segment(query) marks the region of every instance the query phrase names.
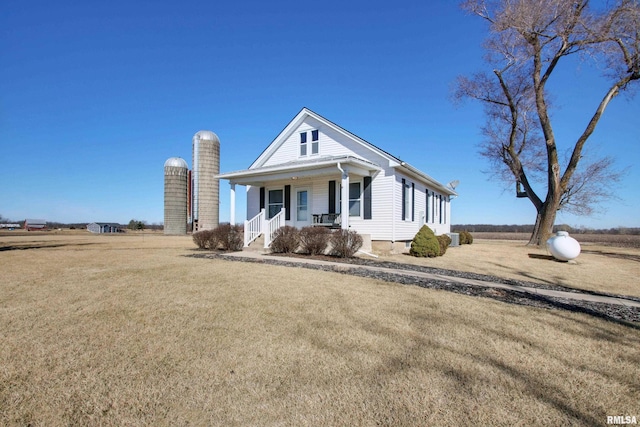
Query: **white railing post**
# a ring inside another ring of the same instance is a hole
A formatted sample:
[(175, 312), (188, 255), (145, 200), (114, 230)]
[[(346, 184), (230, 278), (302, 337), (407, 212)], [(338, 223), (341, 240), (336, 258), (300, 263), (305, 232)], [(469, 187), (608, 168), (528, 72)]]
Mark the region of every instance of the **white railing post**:
[(261, 223), (261, 227), (263, 231), (264, 235), (264, 247), (268, 247), (268, 241), (270, 244), (270, 238), (271, 236), (269, 232), (269, 219), (268, 219), (264, 209), (261, 211), (264, 213), (262, 217)]

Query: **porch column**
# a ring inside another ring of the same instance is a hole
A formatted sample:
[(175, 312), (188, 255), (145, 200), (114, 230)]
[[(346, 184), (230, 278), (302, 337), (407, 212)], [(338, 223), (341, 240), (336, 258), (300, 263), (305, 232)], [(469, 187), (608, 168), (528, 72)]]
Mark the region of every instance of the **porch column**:
[(342, 174), (341, 185), (341, 229), (349, 229), (349, 177), (348, 170), (345, 168)]
[(235, 183), (231, 182), (230, 183), (230, 223), (231, 225), (235, 225)]

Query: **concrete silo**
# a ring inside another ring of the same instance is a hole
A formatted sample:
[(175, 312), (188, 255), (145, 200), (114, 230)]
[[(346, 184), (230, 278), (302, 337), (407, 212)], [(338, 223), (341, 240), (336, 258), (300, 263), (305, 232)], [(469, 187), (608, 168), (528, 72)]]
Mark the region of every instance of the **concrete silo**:
[(172, 157), (167, 160), (164, 165), (164, 235), (185, 235), (187, 232), (187, 212), (188, 176), (188, 165), (184, 159), (177, 157)]
[(192, 212), (193, 232), (217, 228), (219, 224), (219, 181), (215, 176), (220, 172), (220, 141), (216, 134), (210, 131), (203, 131), (196, 132), (193, 138), (193, 159), (192, 182), (192, 202), (191, 206)]

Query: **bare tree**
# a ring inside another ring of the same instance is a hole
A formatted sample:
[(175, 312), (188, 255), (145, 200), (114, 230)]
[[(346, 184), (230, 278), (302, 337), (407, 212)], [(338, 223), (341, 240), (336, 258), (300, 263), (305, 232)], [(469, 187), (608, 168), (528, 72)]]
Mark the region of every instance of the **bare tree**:
[[(614, 168), (612, 159), (608, 157), (597, 159), (588, 164), (581, 160), (585, 154), (585, 144), (594, 131), (607, 106), (620, 92), (629, 89), (631, 83), (640, 79), (640, 4), (638, 0), (617, 0), (597, 9), (590, 7), (588, 0), (468, 0), (461, 3), (464, 9), (486, 20), (491, 28), (485, 45), (487, 61), (495, 69), (490, 73), (480, 73), (467, 77), (458, 77), (456, 99), (472, 98), (483, 103), (487, 119), (480, 154), (491, 161), (495, 177), (515, 183), (517, 197), (527, 197), (538, 211), (529, 244), (542, 245), (551, 234), (558, 209), (563, 209), (580, 214), (591, 214), (598, 202), (611, 196), (613, 184), (625, 173)], [(586, 117), (583, 131), (569, 144), (566, 159), (562, 158), (550, 116), (551, 104), (546, 85), (560, 64), (569, 63), (564, 58), (579, 54), (603, 67), (608, 87), (590, 117)], [(546, 184), (546, 195), (538, 195), (532, 186), (536, 181)]]

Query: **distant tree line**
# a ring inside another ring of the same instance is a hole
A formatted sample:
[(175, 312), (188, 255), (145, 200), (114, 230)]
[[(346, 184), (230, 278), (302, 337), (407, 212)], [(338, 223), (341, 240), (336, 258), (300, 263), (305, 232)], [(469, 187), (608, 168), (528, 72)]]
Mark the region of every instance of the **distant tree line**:
[[(514, 224), (510, 225), (504, 224), (500, 225), (490, 224), (459, 224), (451, 226), (454, 231), (463, 230), (473, 232), (502, 232), (525, 233), (533, 233), (534, 225), (521, 225)], [(555, 225), (553, 231), (566, 231), (572, 234), (598, 234), (621, 235), (640, 235), (640, 227), (621, 227), (602, 229), (597, 229), (580, 226), (581, 227), (574, 227), (564, 224)]]

